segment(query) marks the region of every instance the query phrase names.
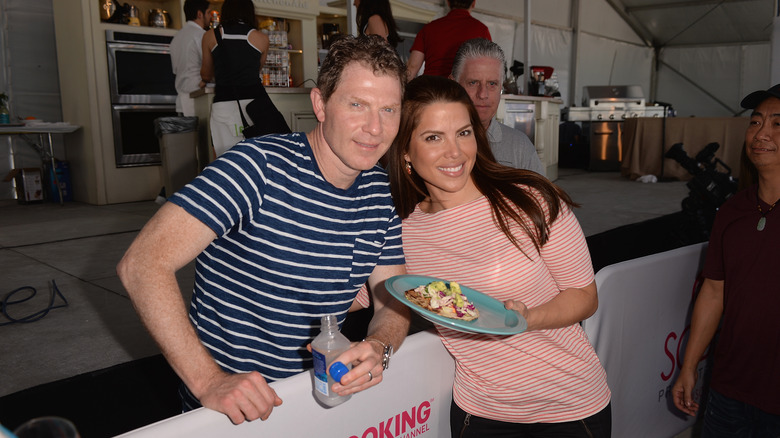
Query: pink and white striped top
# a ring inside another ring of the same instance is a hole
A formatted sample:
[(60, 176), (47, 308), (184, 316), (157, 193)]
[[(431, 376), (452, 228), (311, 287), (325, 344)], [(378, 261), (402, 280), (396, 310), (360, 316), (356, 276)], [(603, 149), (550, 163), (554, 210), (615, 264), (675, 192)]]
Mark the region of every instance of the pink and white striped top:
[[(462, 333), (437, 325), (444, 344), (457, 361), (453, 392), (454, 400), (463, 409), (471, 414), (500, 421), (521, 423), (573, 421), (591, 416), (604, 408), (611, 399), (605, 373), (580, 324), (559, 329), (533, 331), (511, 336), (502, 336)], [(594, 275), (586, 241), (574, 214), (566, 206), (551, 227), (549, 240), (538, 253), (520, 227), (515, 224), (513, 230), (519, 238), (524, 254), (517, 250), (494, 223), (488, 200), (484, 196), (466, 204), (432, 214), (423, 213), (418, 207), (403, 223), (403, 243), (408, 274), (429, 275), (458, 282), (502, 301), (512, 299), (521, 301), (531, 308), (549, 301), (565, 288), (586, 286), (593, 281)]]

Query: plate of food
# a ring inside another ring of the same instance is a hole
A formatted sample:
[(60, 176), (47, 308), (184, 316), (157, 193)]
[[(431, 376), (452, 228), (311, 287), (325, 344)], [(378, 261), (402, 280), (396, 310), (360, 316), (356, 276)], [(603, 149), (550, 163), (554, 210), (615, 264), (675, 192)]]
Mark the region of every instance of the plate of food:
[(456, 282), (428, 276), (412, 275), (398, 275), (387, 279), (385, 283), (386, 288), (394, 297), (431, 322), (462, 332), (507, 335), (522, 333), (527, 329), (527, 322), (519, 313), (505, 308), (502, 302)]

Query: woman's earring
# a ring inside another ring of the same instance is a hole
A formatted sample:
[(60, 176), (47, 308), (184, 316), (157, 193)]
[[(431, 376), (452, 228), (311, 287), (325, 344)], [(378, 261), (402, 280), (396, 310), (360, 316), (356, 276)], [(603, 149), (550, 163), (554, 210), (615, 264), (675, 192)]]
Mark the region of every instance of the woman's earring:
[(406, 171), (410, 176), (412, 172), (412, 170), (410, 162), (407, 161), (405, 164)]

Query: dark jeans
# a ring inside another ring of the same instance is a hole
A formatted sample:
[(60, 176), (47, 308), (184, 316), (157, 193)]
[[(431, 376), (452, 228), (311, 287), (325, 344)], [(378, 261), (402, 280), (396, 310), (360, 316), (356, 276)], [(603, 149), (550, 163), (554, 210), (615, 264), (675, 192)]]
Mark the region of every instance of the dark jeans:
[(703, 422), (701, 438), (780, 438), (780, 416), (767, 413), (751, 405), (725, 396), (710, 388)]
[(603, 410), (585, 419), (561, 423), (512, 423), (482, 418), (466, 413), (453, 401), (451, 406), (450, 421), (452, 438), (480, 438), (484, 437), (529, 438), (609, 438), (611, 434), (611, 402)]

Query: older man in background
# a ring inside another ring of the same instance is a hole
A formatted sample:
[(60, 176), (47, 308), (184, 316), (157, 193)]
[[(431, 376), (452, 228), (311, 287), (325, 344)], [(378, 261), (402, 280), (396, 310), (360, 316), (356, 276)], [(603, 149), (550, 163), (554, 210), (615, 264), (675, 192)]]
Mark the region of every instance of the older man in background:
[(457, 51), (450, 77), (462, 85), (469, 94), (479, 114), (482, 124), (486, 129), (491, 148), (497, 161), (504, 165), (533, 171), (545, 176), (545, 171), (533, 144), (526, 134), (501, 123), (495, 119), (500, 101), (506, 64), (504, 52), (497, 44), (482, 38), (476, 38), (464, 42)]

